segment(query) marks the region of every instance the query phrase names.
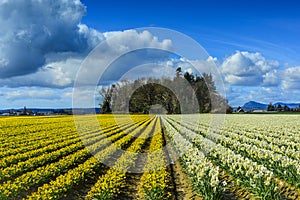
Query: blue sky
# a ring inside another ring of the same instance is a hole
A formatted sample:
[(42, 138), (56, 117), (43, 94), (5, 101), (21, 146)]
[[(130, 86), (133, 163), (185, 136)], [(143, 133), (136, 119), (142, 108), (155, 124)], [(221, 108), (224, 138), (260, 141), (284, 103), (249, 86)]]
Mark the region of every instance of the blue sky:
[[(231, 55), (235, 50), (246, 51), (252, 51), (265, 50), (267, 58), (273, 59), (281, 54), (283, 62), (295, 62), (299, 63), (300, 58), (294, 57), (300, 49), (298, 44), (300, 32), (300, 17), (299, 13), (300, 3), (296, 1), (260, 1), (256, 0), (250, 1), (223, 1), (219, 0), (205, 1), (180, 1), (176, 0), (171, 3), (168, 1), (148, 1), (144, 4), (139, 1), (115, 1), (115, 4), (110, 1), (89, 1), (87, 0), (82, 2), (88, 7), (87, 15), (83, 18), (82, 22), (103, 32), (109, 31), (122, 30), (133, 28), (153, 26), (169, 28), (179, 31), (195, 39), (212, 55), (222, 58)], [(284, 51), (286, 55), (282, 54)]]
[[(256, 0), (248, 1), (177, 1), (128, 1), (58, 0), (54, 2), (33, 0), (11, 1), (0, 0), (0, 76), (0, 108), (43, 107), (72, 107), (72, 90), (76, 74), (83, 60), (96, 45), (113, 36), (119, 38), (119, 44), (114, 44), (113, 48), (121, 44), (127, 45), (139, 41), (159, 47), (168, 47), (163, 41), (151, 42), (155, 35), (142, 35), (127, 30), (143, 27), (161, 27), (175, 30), (187, 35), (201, 44), (215, 62), (223, 77), (226, 91), (226, 97), (231, 105), (237, 106), (251, 100), (267, 103), (280, 101), (289, 102), (300, 102), (300, 2), (291, 0), (279, 1), (260, 1)], [(117, 51), (113, 49), (109, 53)]]

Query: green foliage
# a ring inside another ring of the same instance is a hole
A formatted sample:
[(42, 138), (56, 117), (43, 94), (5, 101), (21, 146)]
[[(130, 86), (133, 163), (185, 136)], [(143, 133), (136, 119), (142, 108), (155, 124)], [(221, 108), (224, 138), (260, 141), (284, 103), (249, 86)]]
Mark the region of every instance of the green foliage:
[(273, 106), (271, 102), (270, 102), (267, 108), (267, 111), (275, 111), (275, 109), (274, 104)]
[(232, 109), (224, 98), (217, 92), (216, 87), (211, 74), (203, 73), (201, 77), (186, 72), (182, 76), (182, 69), (178, 68), (175, 76), (173, 79), (163, 78), (159, 79), (153, 78), (144, 78), (133, 81), (122, 81), (109, 88), (101, 90), (101, 95), (103, 96), (102, 109), (103, 114), (113, 111), (117, 113), (124, 113), (128, 112), (135, 113), (149, 113), (151, 106), (158, 104), (162, 106), (167, 114), (194, 113), (222, 112), (222, 110), (231, 113)]

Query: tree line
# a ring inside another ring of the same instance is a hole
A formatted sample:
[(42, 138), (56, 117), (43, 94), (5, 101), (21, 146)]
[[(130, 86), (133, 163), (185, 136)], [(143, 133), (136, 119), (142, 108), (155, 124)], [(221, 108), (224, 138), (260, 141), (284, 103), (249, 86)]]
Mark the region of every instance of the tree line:
[(296, 108), (291, 108), (286, 105), (282, 106), (283, 105), (279, 104), (277, 106), (272, 104), (271, 101), (268, 105), (267, 110), (268, 111), (286, 112), (300, 112), (300, 105)]
[(231, 113), (232, 109), (228, 104), (227, 100), (218, 93), (212, 76), (213, 75), (204, 73), (200, 76), (194, 75), (188, 72), (182, 73), (182, 68), (177, 68), (174, 78), (142, 78), (132, 81), (124, 80), (107, 87), (102, 87), (100, 91), (103, 100), (100, 106), (103, 113), (128, 113), (126, 112), (135, 113), (148, 113), (152, 110), (159, 109), (153, 105), (160, 105), (162, 109), (158, 112), (163, 112), (167, 114), (196, 113), (213, 113), (224, 112)]

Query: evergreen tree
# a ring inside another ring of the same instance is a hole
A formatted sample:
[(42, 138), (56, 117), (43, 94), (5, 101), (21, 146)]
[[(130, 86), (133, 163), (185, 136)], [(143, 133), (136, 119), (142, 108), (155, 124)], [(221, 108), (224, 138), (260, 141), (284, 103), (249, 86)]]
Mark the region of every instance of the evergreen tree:
[(282, 107), (281, 104), (278, 104), (277, 109), (276, 110), (280, 112), (284, 109)]
[[(128, 81), (124, 81), (107, 88), (102, 88), (100, 93), (103, 98), (103, 101), (101, 105), (102, 113), (110, 113), (112, 110), (123, 113), (129, 112), (136, 113), (148, 113), (152, 106), (158, 104), (162, 106), (166, 110), (168, 114), (193, 113), (221, 112), (222, 110), (231, 113), (233, 109), (228, 104), (227, 100), (225, 99), (217, 92), (216, 87), (211, 74), (203, 73), (201, 77), (195, 76), (191, 73), (185, 72), (183, 76), (180, 66), (176, 71), (176, 75), (173, 80), (165, 78), (160, 79), (150, 78), (146, 79), (144, 78), (136, 80), (132, 82)], [(212, 109), (212, 102), (218, 106)]]
[(268, 104), (267, 111), (274, 111), (275, 109), (275, 108), (271, 102)]
[(290, 108), (286, 105), (285, 104), (283, 109), (286, 113), (286, 111), (290, 111)]

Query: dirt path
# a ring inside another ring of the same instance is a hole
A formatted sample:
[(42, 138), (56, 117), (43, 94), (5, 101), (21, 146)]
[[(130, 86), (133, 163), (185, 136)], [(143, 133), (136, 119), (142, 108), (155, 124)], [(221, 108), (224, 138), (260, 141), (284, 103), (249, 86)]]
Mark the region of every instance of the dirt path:
[(200, 196), (196, 195), (193, 191), (192, 183), (188, 175), (186, 174), (175, 153), (171, 148), (168, 148), (168, 150), (172, 164), (169, 167), (172, 173), (172, 179), (173, 186), (171, 186), (173, 189), (173, 195), (172, 199), (177, 200), (204, 200)]
[(172, 185), (170, 185), (170, 189), (171, 189), (173, 195), (171, 199), (174, 200), (204, 200), (200, 196), (196, 195), (193, 191), (192, 183), (190, 179), (186, 173), (185, 173), (183, 168), (179, 161), (179, 159), (172, 147), (171, 148), (170, 142), (168, 138), (164, 133), (164, 130), (162, 129), (165, 141), (165, 146), (167, 146), (166, 150), (165, 151), (170, 164), (168, 168), (169, 168), (171, 175), (172, 179), (171, 181)]
[[(98, 178), (102, 175), (106, 173), (106, 172), (109, 168), (109, 166), (113, 166), (114, 163), (121, 157), (123, 152), (121, 151), (116, 151), (115, 153), (106, 160), (103, 162), (107, 164), (101, 164), (98, 168), (94, 170), (94, 172), (93, 176), (87, 177), (86, 177), (85, 181), (82, 182), (77, 185), (69, 191), (65, 197), (60, 199), (61, 200), (84, 200), (91, 188), (98, 180)], [(123, 147), (122, 149), (126, 150), (142, 133), (145, 128), (143, 128), (136, 136), (136, 138), (134, 138)], [(147, 122), (146, 125), (149, 125), (150, 122)]]
[[(117, 199), (120, 200), (129, 200), (138, 199), (138, 189), (143, 170), (147, 162), (147, 156), (146, 156), (142, 154), (145, 153), (149, 151), (149, 149), (152, 137), (154, 133), (154, 125), (153, 127), (150, 134), (146, 140), (139, 155), (138, 156), (135, 162), (135, 166), (129, 169), (129, 171), (126, 175), (126, 186), (123, 191), (118, 197)], [(140, 172), (141, 173), (136, 173), (136, 172)]]

